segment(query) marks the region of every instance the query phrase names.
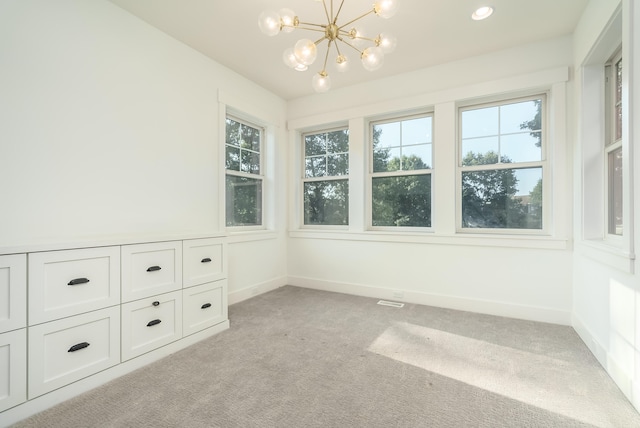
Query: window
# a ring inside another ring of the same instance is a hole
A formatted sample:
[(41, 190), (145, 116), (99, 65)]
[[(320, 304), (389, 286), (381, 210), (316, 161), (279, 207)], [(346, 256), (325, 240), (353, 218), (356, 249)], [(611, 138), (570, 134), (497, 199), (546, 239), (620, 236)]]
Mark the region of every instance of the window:
[(225, 162), (226, 170), (226, 226), (230, 227), (239, 226), (262, 226), (262, 211), (263, 173), (261, 169), (262, 162), (261, 158), (263, 134), (263, 129), (243, 122), (235, 118), (227, 117), (226, 122)]
[(621, 54), (617, 54), (605, 67), (607, 87), (606, 94), (606, 118), (605, 122), (607, 131), (604, 147), (605, 168), (607, 180), (606, 186), (607, 214), (607, 232), (611, 235), (623, 235), (623, 201), (622, 184), (623, 178), (622, 157), (622, 61)]
[(463, 229), (521, 230), (526, 229), (541, 230), (543, 226), (543, 169), (545, 165), (544, 138), (544, 122), (545, 96), (538, 96), (529, 98), (462, 108), (460, 112), (460, 142), (461, 224)]
[(371, 130), (371, 223), (373, 227), (431, 227), (431, 184), (432, 162), (432, 133), (433, 119), (431, 115), (410, 117), (398, 120), (372, 123)]
[(349, 188), (348, 184), (349, 164), (349, 133), (347, 128), (304, 135), (304, 170), (303, 187), (304, 225), (348, 225)]

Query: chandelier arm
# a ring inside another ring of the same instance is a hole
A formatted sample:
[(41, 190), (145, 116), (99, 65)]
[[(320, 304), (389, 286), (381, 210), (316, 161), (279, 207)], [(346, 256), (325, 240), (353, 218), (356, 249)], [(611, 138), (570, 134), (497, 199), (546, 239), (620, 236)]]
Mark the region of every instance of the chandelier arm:
[(350, 43), (344, 40), (343, 38), (339, 37), (338, 36), (338, 40), (339, 40), (345, 44), (345, 45), (349, 46), (355, 50), (360, 54), (363, 52), (356, 47)]
[(374, 42), (377, 40), (375, 39), (359, 36), (357, 36), (351, 37), (351, 32), (348, 32), (344, 30), (340, 30), (339, 33), (339, 34), (343, 36), (347, 36), (350, 38), (352, 38), (360, 40), (365, 40), (369, 41)]
[(335, 46), (336, 50), (338, 55), (338, 57), (342, 56), (342, 55), (339, 48), (339, 45), (336, 41)]
[(328, 40), (328, 44), (325, 56), (325, 58), (323, 66), (323, 72), (326, 73), (326, 68), (331, 45), (333, 41), (332, 40)]
[(339, 29), (342, 29), (347, 26), (369, 15), (370, 14), (375, 12), (375, 9), (371, 9), (371, 10), (360, 16), (350, 21), (339, 27)]
[(329, 38), (325, 37), (327, 36), (323, 37), (314, 42), (315, 45), (317, 46), (324, 40)]
[(299, 25), (306, 25), (318, 27), (326, 27), (326, 24), (319, 24), (307, 22), (303, 22), (301, 21), (300, 20)]
[(322, 29), (316, 28), (301, 27), (299, 26), (294, 28), (298, 29), (311, 31), (320, 32), (326, 32), (326, 31), (323, 27)]
[(335, 25), (337, 21), (339, 15), (343, 6), (345, 0), (342, 0), (340, 5), (338, 11), (335, 16), (332, 23)]
[(331, 22), (331, 18), (327, 9), (326, 2), (326, 0), (322, 0), (323, 4), (323, 5), (327, 19), (328, 22)]

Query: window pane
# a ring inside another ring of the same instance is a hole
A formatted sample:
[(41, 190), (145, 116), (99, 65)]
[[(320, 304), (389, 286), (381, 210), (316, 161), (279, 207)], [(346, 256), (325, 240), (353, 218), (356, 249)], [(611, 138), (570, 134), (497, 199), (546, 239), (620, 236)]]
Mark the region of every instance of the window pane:
[(622, 148), (618, 148), (608, 154), (608, 194), (609, 198), (608, 207), (608, 234), (622, 235), (623, 231), (623, 211), (622, 182), (623, 175), (622, 172)]
[(241, 171), (256, 174), (260, 174), (260, 157), (259, 153), (254, 152), (246, 150), (241, 150), (241, 157), (242, 161), (241, 166)]
[(403, 121), (402, 122), (402, 145), (408, 145), (430, 143), (432, 138), (431, 125), (431, 117), (424, 117)]
[(305, 159), (305, 177), (321, 177), (327, 175), (326, 170), (326, 156), (317, 156), (315, 157), (309, 157)]
[(240, 143), (242, 148), (250, 149), (256, 152), (260, 152), (260, 130), (243, 124), (242, 129), (242, 139)]
[(374, 150), (374, 172), (386, 172), (397, 171), (401, 169), (401, 165), (400, 158), (401, 160), (400, 148), (398, 147), (396, 148), (378, 148)]
[(462, 143), (462, 165), (465, 166), (491, 164), (498, 163), (499, 143), (499, 138), (496, 136), (492, 137), (478, 138), (463, 140)]
[(262, 180), (250, 178), (226, 175), (226, 226), (253, 226), (262, 224)]
[(380, 177), (372, 179), (372, 226), (431, 227), (431, 174), (426, 175), (414, 175), (395, 177)]
[(539, 143), (540, 139), (540, 131), (535, 132), (514, 134), (503, 136), (500, 141), (502, 158), (507, 160), (502, 160), (503, 163), (516, 162), (523, 162), (538, 161), (542, 160), (542, 150)]
[(348, 154), (341, 154), (337, 155), (331, 155), (327, 157), (327, 171), (329, 176), (333, 176), (348, 175), (349, 168), (349, 159)]
[(330, 180), (332, 181), (308, 182), (304, 183), (304, 225), (348, 225), (348, 180)]
[(536, 131), (541, 130), (541, 100), (531, 100), (522, 102), (500, 106), (500, 134), (523, 132), (521, 131), (524, 130)]
[(348, 146), (349, 139), (348, 130), (340, 130), (327, 133), (327, 153), (344, 153), (348, 152)]
[(431, 144), (425, 144), (423, 145), (411, 146), (403, 147), (402, 150), (403, 157), (402, 158), (402, 170), (412, 170), (427, 169), (431, 168), (432, 163), (431, 154)]
[(373, 140), (374, 148), (380, 148), (389, 147), (400, 146), (400, 122), (390, 123), (380, 124), (374, 125), (373, 130)]
[(232, 146), (226, 146), (226, 156), (225, 167), (229, 170), (240, 171), (240, 149)]
[(226, 144), (240, 147), (240, 139), (241, 135), (240, 130), (240, 123), (228, 118), (226, 120)]
[(521, 229), (542, 229), (542, 167), (535, 168), (470, 171), (462, 173), (462, 220), (464, 228), (498, 228)]
[(317, 134), (305, 136), (305, 156), (324, 155), (326, 154), (327, 150), (325, 134)]
[(487, 136), (498, 135), (498, 129), (499, 119), (498, 121), (499, 107), (491, 107), (473, 110), (462, 111), (462, 139)]

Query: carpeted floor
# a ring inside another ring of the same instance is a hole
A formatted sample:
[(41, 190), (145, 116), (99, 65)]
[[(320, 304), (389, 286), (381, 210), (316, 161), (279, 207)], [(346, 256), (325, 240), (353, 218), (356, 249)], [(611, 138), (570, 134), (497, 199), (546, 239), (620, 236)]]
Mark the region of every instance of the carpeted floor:
[(230, 307), (231, 329), (21, 422), (18, 427), (490, 427), (640, 427), (640, 417), (570, 327), (516, 320), (416, 305), (397, 308), (377, 305), (377, 299), (372, 299), (287, 286)]

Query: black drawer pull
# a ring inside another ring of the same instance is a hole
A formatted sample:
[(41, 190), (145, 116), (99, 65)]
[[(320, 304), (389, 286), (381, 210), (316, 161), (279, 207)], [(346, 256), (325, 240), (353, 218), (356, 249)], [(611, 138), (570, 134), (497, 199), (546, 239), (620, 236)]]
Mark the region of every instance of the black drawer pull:
[(210, 258), (205, 258), (201, 260), (201, 263), (208, 263), (212, 261), (212, 259)]
[(159, 266), (152, 266), (147, 269), (147, 272), (157, 271), (161, 270), (161, 267)]
[(211, 303), (206, 303), (202, 305), (201, 308), (202, 309), (206, 309), (212, 306)]
[(77, 278), (72, 280), (67, 284), (70, 286), (78, 285), (83, 284), (90, 282), (91, 281), (87, 278)]
[(160, 302), (159, 301), (155, 301), (151, 304), (154, 306), (159, 306), (160, 304)]
[(91, 345), (87, 342), (84, 342), (74, 345), (70, 348), (69, 348), (68, 352), (74, 352), (88, 347)]
[(151, 321), (147, 324), (147, 327), (150, 327), (161, 323), (161, 321), (160, 319), (156, 319)]

